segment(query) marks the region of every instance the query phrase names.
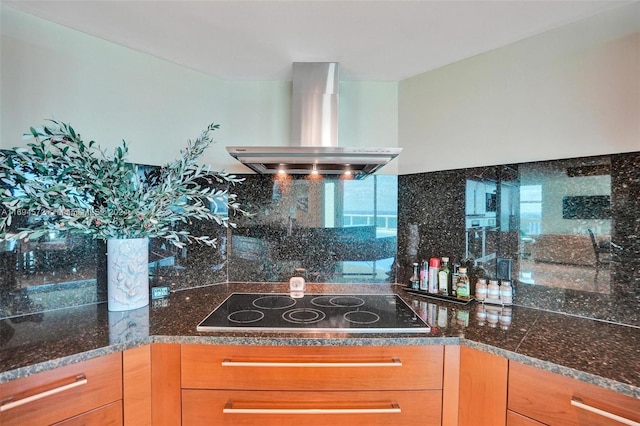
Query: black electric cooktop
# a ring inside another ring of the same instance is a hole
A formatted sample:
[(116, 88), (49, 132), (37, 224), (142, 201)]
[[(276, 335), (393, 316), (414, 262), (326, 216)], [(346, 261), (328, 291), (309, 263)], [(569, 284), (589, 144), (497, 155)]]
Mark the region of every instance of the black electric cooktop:
[(355, 295), (335, 294), (331, 295), (321, 294), (306, 294), (300, 298), (294, 298), (288, 293), (274, 294), (234, 293), (230, 296), (197, 326), (197, 331), (258, 331), (281, 332), (333, 332), (368, 333), (395, 332), (399, 333), (414, 332), (429, 332), (430, 328), (399, 296), (391, 294)]

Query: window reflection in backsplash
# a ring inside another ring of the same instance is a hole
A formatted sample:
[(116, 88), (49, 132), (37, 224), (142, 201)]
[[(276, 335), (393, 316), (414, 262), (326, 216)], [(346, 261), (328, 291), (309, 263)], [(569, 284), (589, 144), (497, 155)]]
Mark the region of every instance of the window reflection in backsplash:
[(396, 254), (397, 240), (397, 176), (376, 175), (360, 180), (348, 180), (328, 176), (316, 177), (258, 176), (252, 175), (238, 191), (239, 199), (248, 200), (247, 208), (256, 216), (241, 220), (238, 227), (230, 231), (229, 281), (276, 282), (286, 281), (299, 269), (303, 269), (307, 280), (317, 282), (393, 282), (395, 278), (392, 268)]
[[(246, 182), (233, 188), (244, 208), (255, 214), (250, 218), (240, 218), (236, 229), (224, 229), (213, 223), (194, 222), (190, 225), (197, 234), (210, 235), (218, 239), (217, 249), (192, 243), (182, 250), (166, 244), (160, 239), (150, 239), (149, 267), (150, 285), (168, 285), (175, 290), (229, 281), (276, 282), (290, 279), (297, 268), (305, 268), (308, 281), (343, 282), (394, 282), (393, 266), (397, 244), (397, 176), (371, 176), (362, 180), (345, 180), (327, 177), (319, 179), (287, 179), (247, 175)], [(5, 244), (0, 252), (2, 275), (0, 279), (0, 319), (65, 307), (106, 301), (105, 243), (84, 236), (59, 234), (44, 237), (36, 241)], [(38, 320), (40, 316), (34, 315), (29, 319)]]
[(399, 176), (399, 281), (407, 282), (410, 272), (407, 266), (414, 261), (435, 256), (449, 256), (453, 263), (467, 264), (473, 275), (481, 274), (501, 278), (509, 270), (509, 278), (515, 282), (516, 304), (640, 326), (640, 224), (637, 219), (640, 215), (640, 152), (612, 155), (437, 172)]

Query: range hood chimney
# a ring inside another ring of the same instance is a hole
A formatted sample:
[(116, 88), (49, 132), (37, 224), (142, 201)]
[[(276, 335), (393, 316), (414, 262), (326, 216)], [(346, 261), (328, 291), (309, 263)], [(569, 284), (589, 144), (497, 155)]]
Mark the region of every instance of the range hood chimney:
[(355, 178), (361, 178), (378, 170), (394, 158), (401, 152), (402, 148), (355, 147), (351, 148), (338, 146), (338, 64), (334, 62), (299, 62), (293, 64), (293, 70), (291, 126), (291, 140), (289, 146), (227, 146), (229, 154), (259, 174), (273, 174), (280, 173), (309, 175), (310, 174), (337, 175), (349, 174)]

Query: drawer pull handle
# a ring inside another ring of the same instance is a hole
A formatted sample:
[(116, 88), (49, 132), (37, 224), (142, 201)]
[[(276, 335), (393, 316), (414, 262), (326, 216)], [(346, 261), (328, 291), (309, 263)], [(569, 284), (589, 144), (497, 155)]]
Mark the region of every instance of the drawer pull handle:
[(401, 408), (397, 403), (392, 402), (387, 405), (389, 406), (360, 408), (353, 407), (353, 408), (346, 407), (342, 408), (285, 408), (251, 407), (233, 408), (233, 401), (228, 401), (223, 409), (223, 413), (228, 414), (286, 414), (303, 415), (326, 414), (394, 414), (401, 413)]
[(14, 401), (13, 397), (9, 397), (1, 402), (0, 403), (0, 412), (6, 411), (13, 408), (56, 394), (77, 387), (87, 384), (87, 380), (86, 375), (82, 374), (75, 377), (75, 381), (71, 383), (66, 384), (20, 399)]
[(581, 398), (573, 396), (571, 400), (571, 405), (578, 408), (588, 411), (613, 420), (625, 425), (634, 426), (640, 426), (640, 423), (635, 421), (603, 410), (584, 403)]
[(265, 361), (233, 361), (230, 359), (224, 359), (221, 364), (222, 366), (229, 367), (301, 367), (306, 368), (329, 367), (334, 368), (341, 367), (345, 367), (349, 368), (354, 367), (401, 367), (403, 362), (395, 357), (392, 361), (352, 362), (309, 362)]

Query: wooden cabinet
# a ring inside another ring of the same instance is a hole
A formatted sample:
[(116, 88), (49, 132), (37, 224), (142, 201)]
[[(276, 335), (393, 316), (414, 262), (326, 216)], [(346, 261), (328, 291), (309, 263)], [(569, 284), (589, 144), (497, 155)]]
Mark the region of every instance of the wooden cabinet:
[(151, 361), (152, 369), (151, 373), (152, 417), (152, 424), (166, 426), (181, 424), (181, 396), (180, 379), (181, 359), (180, 357), (181, 349), (179, 344), (173, 344), (157, 343), (151, 345)]
[(443, 370), (443, 346), (387, 347), (268, 347), (183, 345), (181, 353), (182, 419), (184, 425), (213, 424), (294, 424), (298, 425), (407, 424), (440, 425), (441, 421)]
[[(0, 423), (4, 426), (15, 425), (50, 424), (69, 419), (70, 424), (74, 424), (72, 418), (81, 414), (94, 415), (98, 418), (114, 418), (115, 410), (120, 410), (120, 417), (114, 419), (116, 424), (122, 425), (122, 353), (114, 353), (105, 356), (61, 367), (5, 383), (0, 384)], [(89, 414), (91, 411), (115, 402), (119, 404), (98, 413)]]
[(151, 405), (151, 349), (150, 344), (123, 351), (123, 396), (124, 424), (134, 426), (143, 426), (152, 424), (151, 416), (152, 412)]
[(55, 424), (55, 426), (85, 426), (89, 425), (110, 426), (115, 426), (122, 425), (123, 413), (123, 401), (117, 401), (107, 405), (79, 415)]
[(462, 346), (460, 350), (459, 414), (459, 426), (481, 426), (504, 426), (506, 421), (508, 360), (499, 356)]
[[(508, 407), (511, 411), (539, 422), (543, 424), (564, 426), (583, 425), (593, 426), (634, 425), (640, 424), (640, 399), (630, 397), (587, 383), (515, 362), (510, 362), (509, 369), (509, 380)], [(509, 426), (519, 425), (524, 423), (510, 423)]]
[(284, 391), (183, 390), (183, 425), (215, 424), (220, 425), (295, 425), (299, 426), (354, 425), (380, 426), (397, 425), (440, 425), (440, 391), (320, 391), (316, 392)]

